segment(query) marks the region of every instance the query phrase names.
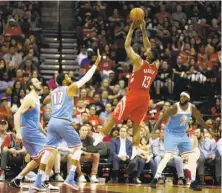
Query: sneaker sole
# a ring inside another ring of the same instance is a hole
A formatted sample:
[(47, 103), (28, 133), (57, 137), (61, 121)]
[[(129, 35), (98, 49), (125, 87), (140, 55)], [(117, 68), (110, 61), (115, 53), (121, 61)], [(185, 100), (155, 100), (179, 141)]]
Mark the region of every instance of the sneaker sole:
[(76, 188), (70, 184), (69, 184), (65, 182), (62, 184), (65, 185), (75, 190), (79, 190), (79, 188)]
[(11, 181), (9, 184), (9, 186), (16, 189), (20, 189), (22, 187), (18, 186), (20, 187), (12, 185)]
[(41, 189), (37, 187), (33, 186), (32, 185), (32, 189), (35, 190), (36, 190), (40, 192), (47, 192), (47, 189)]

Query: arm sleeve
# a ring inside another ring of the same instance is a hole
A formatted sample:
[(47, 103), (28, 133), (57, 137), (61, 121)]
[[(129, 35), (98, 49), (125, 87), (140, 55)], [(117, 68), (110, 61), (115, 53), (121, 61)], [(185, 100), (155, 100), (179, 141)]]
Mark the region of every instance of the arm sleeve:
[(96, 70), (97, 66), (95, 65), (93, 65), (88, 71), (80, 80), (76, 82), (77, 87), (79, 88), (83, 86), (84, 84), (90, 80)]

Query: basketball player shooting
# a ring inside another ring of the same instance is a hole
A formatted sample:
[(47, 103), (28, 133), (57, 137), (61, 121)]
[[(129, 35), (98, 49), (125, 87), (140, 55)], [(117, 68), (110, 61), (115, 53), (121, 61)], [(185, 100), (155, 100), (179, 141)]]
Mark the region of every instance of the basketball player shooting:
[[(133, 71), (130, 78), (128, 83), (129, 91), (122, 99), (118, 104), (115, 109), (111, 116), (104, 125), (102, 130), (102, 134), (107, 135), (115, 124), (119, 123), (123, 120), (129, 119), (133, 121), (133, 143), (134, 149), (139, 145), (140, 141), (140, 124), (143, 120), (148, 108), (150, 97), (149, 93), (151, 85), (156, 76), (158, 72), (159, 64), (159, 60), (153, 63), (149, 63), (147, 60), (151, 59), (152, 54), (151, 51), (151, 45), (149, 40), (146, 34), (145, 23), (144, 21), (136, 21), (131, 24), (125, 43), (125, 49), (128, 57), (132, 60), (133, 64)], [(143, 60), (138, 54), (134, 52), (133, 47), (132, 49), (131, 44), (133, 33), (137, 26), (140, 26), (142, 33), (143, 39), (143, 43), (145, 50), (146, 60)]]

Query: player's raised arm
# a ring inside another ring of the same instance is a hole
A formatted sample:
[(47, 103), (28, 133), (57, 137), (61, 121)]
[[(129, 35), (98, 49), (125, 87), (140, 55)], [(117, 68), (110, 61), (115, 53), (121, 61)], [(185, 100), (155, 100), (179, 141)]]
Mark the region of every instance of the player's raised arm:
[(14, 122), (16, 133), (16, 138), (21, 139), (21, 135), (20, 128), (21, 127), (20, 122), (21, 115), (25, 113), (31, 106), (32, 108), (33, 98), (29, 95), (27, 95), (24, 99), (24, 100), (21, 105), (20, 107), (17, 111), (14, 116)]
[(162, 114), (156, 123), (154, 127), (154, 131), (160, 128), (160, 126), (163, 120), (164, 120), (175, 114), (176, 114), (177, 110), (177, 106), (176, 105), (172, 105), (167, 111)]
[(136, 21), (131, 24), (131, 25), (125, 41), (125, 49), (128, 57), (133, 61), (133, 65), (137, 67), (140, 67), (141, 65), (142, 59), (139, 55), (135, 53), (131, 46), (132, 36), (135, 29), (138, 24), (138, 22)]
[(101, 60), (101, 57), (99, 49), (97, 51), (97, 59), (95, 63), (82, 78), (78, 81), (73, 83), (69, 86), (67, 91), (69, 92), (67, 93), (70, 98), (74, 97), (75, 94), (78, 89), (79, 88), (81, 87), (87, 82), (91, 79), (97, 68)]
[(140, 26), (140, 28), (142, 32), (143, 43), (145, 50), (147, 54), (151, 52), (151, 44), (148, 38), (146, 31), (145, 25), (145, 21), (141, 21)]
[(192, 105), (192, 114), (194, 117), (198, 122), (201, 126), (208, 130), (208, 131), (211, 135), (215, 135), (216, 134), (211, 131), (211, 130), (202, 118), (202, 116), (200, 112), (196, 107), (195, 105)]

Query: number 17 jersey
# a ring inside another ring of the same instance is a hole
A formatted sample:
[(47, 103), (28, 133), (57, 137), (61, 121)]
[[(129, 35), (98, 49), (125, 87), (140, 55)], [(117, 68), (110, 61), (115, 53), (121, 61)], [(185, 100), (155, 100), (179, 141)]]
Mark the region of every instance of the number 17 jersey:
[(52, 113), (52, 117), (57, 118), (68, 120), (70, 120), (71, 122), (72, 116), (74, 102), (73, 99), (68, 96), (67, 93), (67, 86), (62, 86), (57, 88), (51, 92), (51, 103)]
[(132, 72), (131, 77), (130, 77), (128, 85), (130, 90), (137, 90), (141, 89), (145, 91), (147, 91), (147, 93), (149, 93), (151, 85), (155, 78), (158, 72), (158, 70), (155, 64), (156, 63), (150, 64), (145, 60), (142, 60), (142, 64), (141, 68), (137, 71), (136, 72)]

